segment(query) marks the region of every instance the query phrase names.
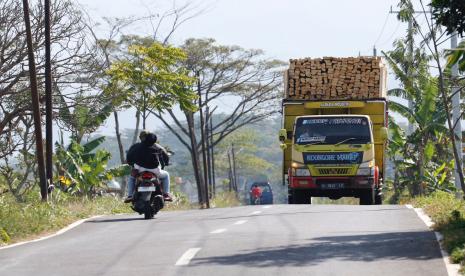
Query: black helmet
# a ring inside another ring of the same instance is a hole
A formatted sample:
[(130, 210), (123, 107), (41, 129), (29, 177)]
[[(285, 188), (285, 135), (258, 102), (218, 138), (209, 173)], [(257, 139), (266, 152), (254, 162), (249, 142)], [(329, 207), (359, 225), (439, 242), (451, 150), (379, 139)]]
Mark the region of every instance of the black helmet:
[(156, 143), (157, 140), (157, 136), (153, 133), (147, 133), (144, 140), (142, 142), (150, 146), (151, 146), (155, 143)]

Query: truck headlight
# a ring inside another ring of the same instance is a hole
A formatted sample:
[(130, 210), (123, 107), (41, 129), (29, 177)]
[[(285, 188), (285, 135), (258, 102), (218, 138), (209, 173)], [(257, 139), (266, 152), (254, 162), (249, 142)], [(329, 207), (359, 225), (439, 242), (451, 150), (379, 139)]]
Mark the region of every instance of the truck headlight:
[(296, 168), (295, 171), (295, 176), (311, 176), (310, 172), (308, 168)]
[(357, 175), (371, 176), (374, 175), (375, 168), (374, 163), (373, 161), (367, 161), (369, 162), (365, 162), (361, 163), (357, 171)]

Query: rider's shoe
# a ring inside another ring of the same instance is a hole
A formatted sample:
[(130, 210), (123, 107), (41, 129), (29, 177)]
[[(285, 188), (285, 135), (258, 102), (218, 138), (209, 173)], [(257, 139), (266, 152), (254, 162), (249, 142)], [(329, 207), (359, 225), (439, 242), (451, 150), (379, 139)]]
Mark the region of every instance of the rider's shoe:
[(169, 201), (169, 202), (173, 201), (173, 199), (170, 194), (166, 193), (163, 194), (164, 201)]
[(124, 203), (128, 203), (132, 202), (133, 199), (132, 196), (129, 196), (124, 199)]

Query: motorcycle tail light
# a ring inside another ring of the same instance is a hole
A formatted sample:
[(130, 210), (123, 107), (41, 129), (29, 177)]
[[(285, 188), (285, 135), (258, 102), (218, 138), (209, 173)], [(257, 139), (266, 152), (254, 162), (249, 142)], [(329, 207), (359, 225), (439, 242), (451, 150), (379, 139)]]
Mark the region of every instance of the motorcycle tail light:
[(141, 176), (142, 176), (143, 179), (152, 179), (154, 176), (154, 174), (150, 172), (143, 172)]

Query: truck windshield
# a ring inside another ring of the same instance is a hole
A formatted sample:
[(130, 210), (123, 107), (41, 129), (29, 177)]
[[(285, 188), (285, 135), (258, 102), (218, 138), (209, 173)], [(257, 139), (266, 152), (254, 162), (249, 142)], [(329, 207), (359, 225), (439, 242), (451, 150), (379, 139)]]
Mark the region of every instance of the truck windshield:
[(295, 143), (300, 145), (317, 144), (365, 144), (371, 142), (370, 127), (367, 119), (359, 117), (311, 117), (307, 118), (299, 118), (296, 123), (295, 134)]

